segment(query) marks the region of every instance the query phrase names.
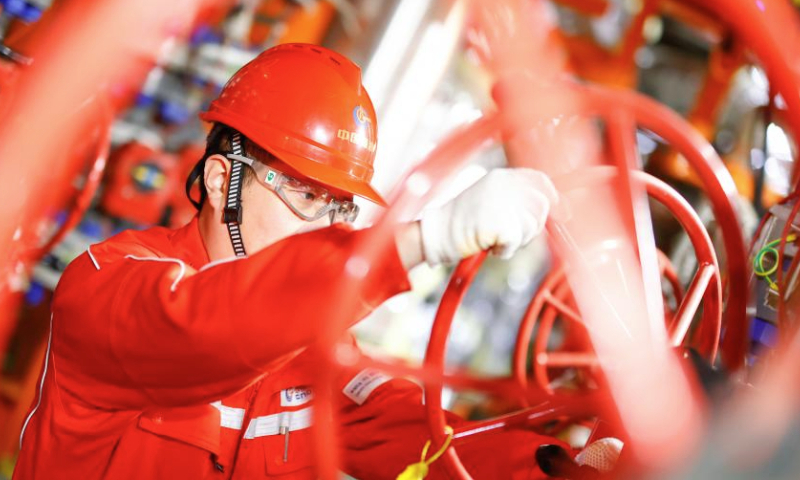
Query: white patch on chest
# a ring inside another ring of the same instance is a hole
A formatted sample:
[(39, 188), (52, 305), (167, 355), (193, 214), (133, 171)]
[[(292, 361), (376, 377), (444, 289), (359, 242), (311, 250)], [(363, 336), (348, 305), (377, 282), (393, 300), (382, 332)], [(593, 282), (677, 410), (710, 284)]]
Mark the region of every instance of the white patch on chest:
[(280, 405), (283, 407), (294, 407), (306, 404), (313, 398), (313, 393), (309, 387), (292, 387), (281, 391), (281, 398)]
[(369, 396), (376, 388), (392, 379), (393, 378), (377, 370), (368, 368), (361, 371), (344, 387), (343, 394), (359, 405), (361, 405), (367, 400)]

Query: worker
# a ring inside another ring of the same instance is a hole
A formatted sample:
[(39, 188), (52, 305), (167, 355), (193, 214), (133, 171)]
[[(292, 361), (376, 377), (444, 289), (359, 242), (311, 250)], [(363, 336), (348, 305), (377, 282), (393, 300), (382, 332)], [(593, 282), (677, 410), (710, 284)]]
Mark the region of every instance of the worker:
[[(380, 194), (370, 185), (377, 143), (376, 114), (361, 81), (360, 69), (344, 56), (316, 45), (288, 44), (268, 49), (236, 73), (201, 118), (212, 123), (205, 153), (186, 183), (199, 183), (198, 215), (183, 228), (126, 231), (91, 247), (69, 265), (54, 293), (49, 344), (37, 394), (21, 433), (21, 447), (14, 480), (171, 479), (316, 479), (312, 438), (313, 385), (320, 360), (312, 344), (330, 306), (340, 305), (340, 284), (348, 260), (369, 230), (354, 230), (350, 225), (359, 212), (354, 195), (385, 206)], [(390, 297), (409, 289), (406, 271), (421, 263), (451, 263), (486, 249), (507, 257), (540, 233), (557, 193), (545, 174), (527, 169), (495, 169), (443, 207), (425, 210), (421, 220), (398, 225), (391, 250), (371, 261), (354, 310), (344, 312), (354, 324)], [(416, 461), (429, 437), (419, 386), (369, 369), (344, 375), (335, 387), (344, 471), (360, 479), (393, 479)], [(459, 449), (474, 478), (536, 478), (535, 450), (542, 443), (559, 443), (553, 439), (519, 431), (486, 436)], [(446, 478), (440, 462), (432, 462), (428, 478)], [(454, 427), (465, 422), (448, 413), (448, 420)]]

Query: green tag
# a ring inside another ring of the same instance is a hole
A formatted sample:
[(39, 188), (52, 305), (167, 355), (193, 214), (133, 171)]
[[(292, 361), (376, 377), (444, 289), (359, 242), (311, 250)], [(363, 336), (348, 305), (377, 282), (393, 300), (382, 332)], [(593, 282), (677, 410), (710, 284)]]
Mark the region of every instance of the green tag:
[(266, 177), (266, 181), (268, 184), (272, 184), (274, 182), (276, 174), (274, 171), (269, 171)]

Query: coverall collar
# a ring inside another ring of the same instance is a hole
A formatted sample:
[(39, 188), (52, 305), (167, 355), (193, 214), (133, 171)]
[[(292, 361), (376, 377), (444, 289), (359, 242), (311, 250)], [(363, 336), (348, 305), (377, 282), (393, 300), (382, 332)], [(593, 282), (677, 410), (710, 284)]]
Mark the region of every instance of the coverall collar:
[(179, 257), (185, 261), (196, 270), (201, 268), (210, 261), (208, 254), (200, 234), (198, 216), (196, 215), (191, 221), (184, 226), (174, 230), (169, 240), (172, 244)]

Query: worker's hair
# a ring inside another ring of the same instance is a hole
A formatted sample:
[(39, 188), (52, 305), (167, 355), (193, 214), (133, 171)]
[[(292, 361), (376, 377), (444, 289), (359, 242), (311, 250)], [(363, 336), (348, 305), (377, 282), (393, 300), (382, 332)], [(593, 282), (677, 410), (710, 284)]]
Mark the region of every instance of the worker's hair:
[[(207, 136), (205, 153), (192, 170), (187, 179), (185, 187), (187, 196), (192, 204), (200, 211), (208, 195), (204, 180), (205, 161), (214, 154), (226, 155), (232, 152), (231, 139), (236, 130), (221, 123), (215, 123)], [(274, 156), (242, 135), (242, 145), (246, 156), (267, 163), (276, 160)], [(251, 168), (245, 168), (243, 185), (247, 185), (255, 178), (255, 174)], [(195, 182), (199, 182), (199, 189), (200, 195), (199, 199), (192, 198), (191, 191)]]

